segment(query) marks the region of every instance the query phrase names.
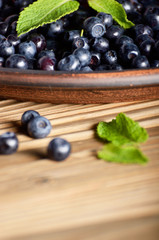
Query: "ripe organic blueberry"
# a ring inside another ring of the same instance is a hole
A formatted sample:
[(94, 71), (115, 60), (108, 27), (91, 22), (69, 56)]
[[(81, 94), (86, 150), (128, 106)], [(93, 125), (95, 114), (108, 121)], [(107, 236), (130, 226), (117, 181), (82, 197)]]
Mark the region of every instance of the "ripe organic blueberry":
[(6, 59), (5, 66), (5, 67), (12, 68), (24, 69), (28, 69), (29, 65), (28, 66), (28, 62), (25, 56), (18, 54), (14, 54), (12, 55)]
[(81, 67), (80, 71), (83, 72), (93, 72), (93, 70), (88, 66), (83, 66), (85, 67)]
[(141, 43), (147, 40), (149, 40), (155, 42), (153, 38), (150, 36), (146, 34), (141, 34), (137, 36), (136, 39), (136, 43), (140, 45)]
[(38, 59), (44, 56), (46, 56), (54, 60), (55, 58), (56, 60), (55, 54), (53, 50), (44, 50), (40, 51), (40, 53), (38, 55)]
[(44, 56), (39, 59), (38, 60), (38, 69), (49, 71), (54, 71), (55, 69), (55, 60), (54, 60), (47, 56)]
[(141, 53), (146, 56), (149, 57), (152, 53), (155, 43), (154, 41), (150, 40), (146, 40), (142, 42), (139, 46)]
[(15, 34), (11, 34), (9, 35), (8, 35), (7, 39), (14, 47), (18, 45), (18, 43), (19, 45), (21, 41), (20, 38), (18, 38)]
[(152, 37), (153, 37), (153, 30), (151, 29), (152, 28), (146, 25), (141, 24), (137, 24), (134, 28), (135, 34), (136, 37), (141, 34), (145, 35), (146, 34)]
[(0, 22), (0, 34), (7, 36), (6, 35), (8, 31), (9, 25), (9, 24), (5, 22)]
[(111, 15), (109, 14), (107, 14), (103, 12), (100, 12), (95, 16), (101, 19), (106, 28), (106, 29), (112, 25), (113, 25), (113, 19)]
[(37, 52), (36, 48), (36, 44), (35, 46), (34, 42), (30, 41), (29, 42), (27, 41), (25, 42), (23, 42), (19, 44), (19, 53), (23, 55), (27, 58), (33, 58)]
[(0, 56), (6, 58), (15, 53), (15, 49), (13, 45), (7, 40), (3, 40), (5, 41), (0, 42)]
[(36, 33), (32, 33), (32, 34), (28, 36), (28, 40), (33, 41), (36, 46), (37, 52), (39, 52), (43, 50), (44, 48), (45, 50), (46, 45), (46, 41), (44, 36), (42, 34)]
[(140, 55), (140, 52), (137, 46), (138, 45), (136, 45), (132, 43), (130, 43), (123, 45), (121, 48), (121, 56), (120, 56), (125, 63), (129, 63), (132, 59)]
[(24, 112), (21, 118), (21, 123), (24, 128), (27, 128), (27, 126), (29, 122), (29, 121), (38, 116), (40, 116), (40, 115), (37, 111), (33, 110), (28, 110)]
[(111, 50), (107, 51), (107, 52), (103, 54), (103, 62), (110, 65), (113, 65), (117, 63), (117, 55), (115, 51), (114, 50)]
[(116, 45), (120, 47), (122, 45), (129, 43), (134, 43), (133, 39), (130, 37), (126, 35), (123, 35), (119, 37), (116, 41)]
[(53, 160), (58, 161), (62, 161), (66, 159), (70, 154), (71, 150), (71, 146), (70, 144), (67, 140), (60, 138), (56, 138), (54, 139), (49, 143), (48, 148), (48, 157)]
[(105, 34), (106, 30), (105, 26), (100, 18), (96, 17), (91, 17), (87, 18), (84, 22), (84, 29), (87, 33), (89, 37), (98, 38), (102, 37)]
[(44, 117), (40, 116), (36, 116), (38, 117), (35, 117), (29, 121), (27, 127), (27, 131), (29, 135), (30, 136), (34, 138), (45, 138), (50, 132), (52, 128), (52, 127), (49, 120)]
[(64, 58), (59, 61), (57, 66), (58, 70), (65, 71), (76, 71), (80, 70), (81, 66), (79, 59), (74, 55), (72, 54)]
[(57, 20), (57, 21), (50, 24), (48, 30), (47, 35), (49, 36), (47, 37), (54, 38), (58, 36), (58, 35), (64, 32), (63, 23), (64, 22), (60, 19), (61, 20)]
[(11, 154), (17, 151), (18, 147), (18, 140), (15, 134), (16, 133), (11, 132), (7, 132), (1, 135), (0, 136), (0, 154)]
[(91, 54), (87, 49), (81, 48), (77, 48), (79, 49), (76, 49), (73, 53), (78, 60), (79, 60), (82, 67), (85, 66), (89, 65), (91, 58)]
[(80, 37), (80, 30), (69, 30), (71, 31), (66, 31), (64, 37), (65, 41), (69, 43), (72, 43), (74, 40), (75, 39), (78, 37)]
[(122, 36), (124, 32), (124, 29), (121, 27), (117, 25), (113, 25), (107, 29), (106, 36), (109, 40), (116, 41), (120, 36), (121, 38), (121, 34)]
[(141, 69), (142, 68), (143, 69), (151, 67), (150, 66), (149, 62), (146, 56), (142, 55), (135, 57), (132, 62), (132, 66), (135, 68), (140, 68)]
[(92, 39), (91, 43), (92, 47), (93, 50), (100, 53), (103, 53), (109, 50), (109, 42), (106, 38), (100, 37), (102, 38), (96, 38)]
[(151, 67), (154, 68), (159, 68), (159, 60), (155, 60), (151, 61)]
[(72, 44), (72, 49), (83, 48), (89, 50), (90, 46), (89, 45), (88, 39), (84, 37), (79, 37), (75, 38)]
[(92, 51), (91, 54), (91, 59), (89, 65), (90, 67), (94, 69), (98, 66), (100, 65), (101, 61), (101, 54), (98, 52)]

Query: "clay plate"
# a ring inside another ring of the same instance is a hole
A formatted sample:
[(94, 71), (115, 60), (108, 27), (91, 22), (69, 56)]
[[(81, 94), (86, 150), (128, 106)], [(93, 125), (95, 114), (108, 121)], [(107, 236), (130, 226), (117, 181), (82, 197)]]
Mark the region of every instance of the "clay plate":
[(159, 98), (159, 69), (133, 70), (128, 70), (117, 72), (104, 72), (82, 73), (54, 72), (53, 73), (44, 71), (32, 70), (22, 70), (2, 68), (0, 70), (0, 99), (12, 98), (24, 101), (48, 102), (55, 103), (101, 103), (116, 102), (127, 101), (142, 100), (155, 99)]

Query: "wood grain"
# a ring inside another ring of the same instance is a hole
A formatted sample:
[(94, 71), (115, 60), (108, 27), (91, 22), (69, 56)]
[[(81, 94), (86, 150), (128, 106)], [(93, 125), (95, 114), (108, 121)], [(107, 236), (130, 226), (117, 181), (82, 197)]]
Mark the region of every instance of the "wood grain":
[[(0, 240), (91, 240), (125, 240), (130, 239), (143, 240), (159, 240), (159, 234), (159, 123), (159, 100), (102, 104), (74, 105), (76, 104), (56, 104), (46, 103), (40, 104), (33, 102), (20, 102), (12, 99), (0, 101), (0, 134), (6, 131), (12, 131), (16, 132), (20, 142), (18, 152), (9, 156), (0, 155)], [(135, 120), (139, 121), (142, 126), (146, 128), (149, 134), (149, 140), (141, 146), (142, 151), (150, 158), (149, 162), (146, 166), (134, 165), (127, 165), (108, 163), (97, 159), (96, 154), (103, 144), (95, 137), (95, 130), (96, 126), (99, 121), (109, 121), (116, 116), (119, 112), (123, 112)], [(21, 128), (20, 119), (23, 112), (30, 109), (37, 110), (40, 114), (48, 118), (51, 122), (53, 128), (49, 136), (44, 139), (32, 139), (25, 134)], [(72, 148), (72, 152), (70, 156), (66, 161), (59, 163), (48, 160), (46, 152), (47, 146), (50, 140), (56, 136), (60, 136), (65, 138), (71, 142)]]
[(45, 71), (31, 70), (22, 70), (2, 68), (0, 70), (0, 98), (11, 98), (28, 101), (29, 100), (39, 102), (64, 103), (97, 104), (102, 103), (106, 103), (141, 100), (158, 99), (159, 97), (159, 69), (131, 70), (127, 70), (119, 72), (104, 72), (82, 73), (67, 73), (56, 71), (53, 73)]

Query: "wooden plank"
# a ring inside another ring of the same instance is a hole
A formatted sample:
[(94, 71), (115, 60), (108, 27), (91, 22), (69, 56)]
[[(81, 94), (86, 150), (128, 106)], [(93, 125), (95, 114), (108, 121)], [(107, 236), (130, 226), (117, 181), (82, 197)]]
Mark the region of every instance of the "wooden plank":
[[(159, 100), (141, 102), (104, 104), (102, 105), (81, 105), (63, 104), (59, 105), (47, 104), (38, 104), (30, 102), (23, 103), (8, 100), (0, 102), (0, 133), (11, 130), (16, 131), (20, 141), (19, 152), (9, 156), (0, 155), (0, 240), (40, 240), (44, 239), (65, 240), (77, 239), (81, 240), (101, 240), (132, 239), (159, 240), (159, 234), (159, 160)], [(121, 111), (127, 114), (147, 129), (149, 134), (149, 140), (140, 146), (144, 153), (150, 160), (148, 164), (144, 166), (136, 165), (127, 165), (108, 163), (97, 159), (96, 154), (103, 144), (95, 138), (95, 127), (99, 120), (110, 120), (116, 116)], [(50, 135), (44, 139), (32, 139), (24, 134), (20, 127), (20, 117), (24, 110), (31, 108), (37, 110), (49, 119), (53, 125), (53, 129)], [(48, 160), (46, 152), (48, 143), (54, 136), (61, 136), (69, 140), (72, 146), (72, 153), (66, 161), (59, 163)]]

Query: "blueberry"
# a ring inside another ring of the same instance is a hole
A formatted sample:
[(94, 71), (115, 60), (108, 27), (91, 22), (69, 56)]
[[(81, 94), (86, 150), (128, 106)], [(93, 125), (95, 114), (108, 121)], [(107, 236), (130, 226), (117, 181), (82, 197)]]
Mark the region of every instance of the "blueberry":
[(5, 40), (6, 40), (5, 36), (4, 36), (0, 34), (0, 43), (4, 41)]
[(60, 36), (58, 35), (64, 32), (63, 23), (63, 22), (60, 18), (60, 20), (57, 20), (57, 21), (50, 24), (48, 30), (47, 35), (49, 36), (47, 37), (53, 38), (58, 37), (56, 36)]
[(38, 59), (44, 56), (46, 56), (54, 60), (55, 58), (56, 60), (55, 54), (53, 50), (44, 50), (40, 51), (40, 53), (38, 55)]
[(5, 67), (12, 68), (24, 69), (28, 69), (29, 65), (28, 67), (28, 62), (26, 58), (25, 57), (25, 56), (18, 54), (14, 54), (12, 55), (6, 59), (5, 66)]
[(150, 36), (146, 34), (141, 34), (137, 36), (136, 39), (136, 43), (140, 45), (141, 43), (147, 40), (149, 40), (155, 42), (153, 38)]
[(134, 43), (133, 39), (130, 37), (126, 35), (123, 35), (119, 37), (116, 41), (116, 45), (120, 47), (121, 46), (128, 43)]
[(41, 34), (37, 33), (33, 33), (28, 36), (28, 41), (30, 41), (34, 42), (34, 43), (36, 46), (37, 52), (39, 52), (45, 49), (46, 45), (46, 41), (44, 36)]
[(94, 69), (98, 66), (100, 65), (101, 61), (101, 54), (98, 52), (92, 51), (91, 54), (91, 59), (89, 65), (90, 67)]
[(122, 36), (124, 32), (124, 29), (121, 27), (117, 25), (113, 25), (107, 29), (106, 36), (109, 40), (116, 41), (120, 36), (121, 38), (121, 34)]
[(72, 43), (74, 40), (75, 39), (78, 37), (80, 37), (80, 30), (69, 30), (71, 31), (66, 31), (64, 37), (65, 41), (69, 43)]
[(8, 35), (7, 39), (14, 47), (18, 45), (18, 43), (19, 45), (21, 41), (20, 38), (19, 38), (15, 35), (13, 34), (9, 34), (11, 35)]
[(54, 71), (55, 69), (55, 64), (56, 60), (54, 58), (54, 60), (47, 56), (45, 56), (41, 57), (38, 61), (38, 69), (49, 71)]
[(117, 64), (113, 64), (111, 67), (112, 70), (116, 70), (119, 71), (123, 70), (123, 68), (120, 64), (116, 63)]
[(71, 150), (71, 146), (69, 142), (67, 140), (60, 138), (55, 138), (49, 143), (48, 148), (48, 157), (53, 160), (58, 161), (62, 161), (66, 159), (70, 154)]
[(83, 66), (85, 67), (81, 67), (80, 71), (83, 72), (93, 72), (93, 70), (88, 66)]
[(40, 114), (36, 111), (32, 110), (28, 110), (24, 112), (21, 118), (21, 122), (22, 126), (26, 129), (29, 122), (31, 120), (36, 117), (40, 116)]
[(120, 0), (119, 2), (121, 3), (127, 14), (130, 13), (132, 13), (134, 11), (134, 7), (132, 3), (130, 1), (126, 0)]
[(84, 37), (79, 37), (75, 38), (72, 44), (72, 49), (83, 48), (89, 50), (89, 48), (90, 48), (88, 39)]
[(29, 135), (30, 136), (34, 138), (45, 138), (50, 132), (52, 128), (52, 127), (49, 120), (44, 117), (40, 116), (36, 116), (38, 117), (35, 117), (29, 121), (27, 127), (27, 131)]
[(5, 22), (0, 22), (0, 34), (5, 35), (7, 34), (9, 26), (9, 24)]
[(35, 46), (34, 42), (30, 41), (29, 42), (27, 41), (25, 42), (23, 42), (19, 44), (19, 53), (23, 55), (27, 58), (33, 58), (37, 52), (36, 48), (36, 44)]
[(64, 58), (59, 61), (57, 66), (58, 70), (65, 71), (76, 71), (80, 70), (81, 67), (79, 59), (74, 55), (72, 55), (74, 54), (70, 55)]
[(91, 58), (91, 54), (88, 50), (83, 48), (78, 48), (80, 49), (76, 49), (73, 53), (78, 60), (79, 60), (82, 67), (85, 66), (89, 65)]
[(149, 62), (146, 56), (142, 55), (141, 56), (137, 56), (137, 57), (133, 59), (132, 64), (133, 67), (136, 68), (143, 69), (151, 67), (150, 66)]
[(110, 65), (113, 65), (117, 63), (117, 54), (114, 50), (111, 50), (107, 51), (107, 52), (103, 54), (103, 62)]
[(151, 40), (146, 40), (142, 42), (139, 46), (140, 50), (142, 54), (148, 57), (151, 55), (154, 48), (155, 42)]
[(100, 18), (96, 17), (91, 17), (87, 18), (84, 22), (84, 29), (88, 35), (89, 37), (98, 38), (102, 37), (105, 34), (106, 30), (105, 26)]
[(152, 37), (153, 37), (153, 30), (151, 29), (152, 28), (146, 25), (141, 24), (137, 24), (134, 28), (135, 35), (136, 37), (141, 34), (145, 35), (146, 34)]
[(111, 15), (109, 14), (107, 14), (103, 12), (100, 12), (95, 16), (101, 19), (106, 28), (111, 27), (109, 26), (113, 25), (113, 19)]
[(15, 49), (13, 45), (7, 40), (3, 40), (5, 41), (0, 42), (0, 56), (6, 58), (15, 53)]
[(109, 42), (106, 38), (100, 37), (102, 38), (94, 38), (91, 42), (92, 49), (97, 52), (102, 53), (103, 53), (109, 50)]
[(121, 48), (120, 57), (124, 62), (128, 63), (134, 58), (140, 55), (140, 52), (138, 47), (136, 47), (138, 46), (132, 43), (130, 43), (123, 45)]
[(159, 60), (152, 60), (151, 63), (151, 67), (154, 68), (159, 68)]
[(1, 135), (0, 136), (0, 154), (11, 154), (17, 151), (18, 147), (18, 140), (15, 134), (16, 133), (11, 132), (7, 132)]

